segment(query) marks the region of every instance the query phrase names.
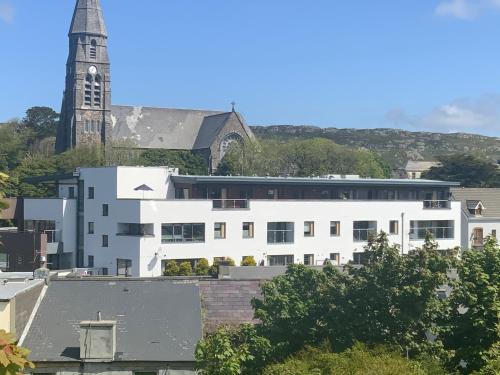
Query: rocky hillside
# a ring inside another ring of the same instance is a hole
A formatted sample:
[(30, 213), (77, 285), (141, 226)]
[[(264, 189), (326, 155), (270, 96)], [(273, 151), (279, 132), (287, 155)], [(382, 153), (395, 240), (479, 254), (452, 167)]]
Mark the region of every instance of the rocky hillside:
[(440, 155), (460, 153), (471, 153), (495, 161), (500, 160), (500, 138), (488, 137), (479, 135), (459, 133), (448, 134), (425, 132), (413, 132), (396, 129), (352, 129), (322, 128), (310, 126), (277, 125), (275, 126), (253, 126), (252, 129), (258, 138), (283, 140), (294, 139), (303, 139), (319, 137), (330, 139), (340, 145), (369, 149), (380, 154), (394, 167), (403, 167), (408, 159), (419, 160), (433, 160)]

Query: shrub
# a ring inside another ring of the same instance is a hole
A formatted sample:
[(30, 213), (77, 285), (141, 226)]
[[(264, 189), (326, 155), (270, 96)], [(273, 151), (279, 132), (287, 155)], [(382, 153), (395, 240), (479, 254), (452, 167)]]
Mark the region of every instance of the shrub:
[(244, 257), (241, 263), (241, 266), (248, 267), (255, 267), (257, 264), (254, 257), (252, 256), (247, 256), (245, 257)]
[(225, 260), (219, 261), (220, 260), (215, 260), (213, 264), (210, 268), (209, 271), (209, 275), (213, 277), (217, 277), (218, 275), (218, 271), (219, 265), (228, 266), (234, 266), (236, 265), (234, 259), (230, 258), (231, 257), (227, 257), (223, 259)]
[(190, 262), (182, 262), (179, 266), (178, 276), (191, 276), (193, 273), (192, 267)]
[(175, 260), (171, 260), (169, 261), (168, 261), (165, 267), (164, 275), (167, 276), (177, 276), (179, 273), (179, 266)]
[(199, 276), (207, 276), (209, 273), (209, 263), (207, 259), (203, 258), (198, 261), (195, 267), (195, 274)]

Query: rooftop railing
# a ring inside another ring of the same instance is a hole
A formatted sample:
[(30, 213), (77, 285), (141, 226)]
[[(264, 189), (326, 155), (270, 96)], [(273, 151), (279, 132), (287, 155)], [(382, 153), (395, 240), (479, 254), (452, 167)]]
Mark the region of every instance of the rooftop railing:
[(213, 209), (227, 210), (242, 209), (249, 209), (250, 207), (249, 200), (245, 199), (215, 199), (217, 200), (213, 200)]
[(449, 200), (424, 200), (423, 203), (423, 208), (426, 209), (448, 209), (452, 206)]

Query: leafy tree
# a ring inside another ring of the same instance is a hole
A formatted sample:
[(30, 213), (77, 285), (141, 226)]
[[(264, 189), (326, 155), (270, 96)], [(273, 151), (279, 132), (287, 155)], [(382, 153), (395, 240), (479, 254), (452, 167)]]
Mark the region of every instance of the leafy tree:
[(378, 347), (370, 349), (361, 344), (357, 344), (343, 353), (332, 353), (327, 350), (308, 348), (291, 358), (287, 359), (284, 363), (271, 365), (263, 371), (262, 375), (302, 375), (306, 374), (315, 375), (345, 374), (356, 375), (391, 375), (395, 374), (418, 375), (444, 375), (447, 373), (438, 364), (433, 366), (432, 369), (428, 369), (428, 365), (417, 361), (412, 361), (403, 357), (396, 351), (392, 351), (384, 347)]
[(241, 266), (252, 267), (256, 266), (257, 264), (254, 257), (252, 256), (247, 256), (245, 257), (244, 257), (241, 263)]
[(52, 108), (46, 107), (32, 107), (26, 111), (26, 117), (22, 120), (21, 125), (23, 128), (32, 130), (34, 132), (36, 139), (43, 139), (49, 137), (55, 137), (57, 132), (57, 128), (59, 119), (59, 114), (55, 112)]
[(29, 368), (34, 369), (34, 364), (30, 362), (27, 358), (30, 352), (30, 351), (22, 347), (16, 345), (16, 340), (14, 335), (8, 333), (4, 330), (0, 330), (0, 375), (19, 375), (23, 374), (24, 370)]
[(7, 181), (9, 177), (5, 174), (0, 172), (0, 219), (1, 217), (1, 212), (9, 207), (8, 203), (2, 200), (3, 197), (4, 199), (4, 192)]
[(179, 264), (179, 267), (178, 276), (191, 276), (193, 273), (192, 267), (190, 262), (183, 262)]
[(164, 275), (167, 276), (178, 276), (180, 269), (179, 271), (179, 267), (178, 263), (174, 260), (169, 260), (171, 261), (168, 261), (165, 267)]
[(478, 370), (490, 359), (491, 350), (495, 350), (498, 355), (500, 333), (500, 248), (495, 238), (490, 237), (482, 250), (469, 250), (464, 253), (458, 269), (459, 280), (450, 298), (449, 324), (445, 340), (446, 346), (454, 351), (454, 367), (462, 360), (467, 363), (466, 372)]
[(460, 182), (463, 187), (500, 187), (500, 174), (496, 166), (489, 161), (471, 155), (459, 154), (460, 155), (443, 156), (439, 158), (441, 165), (432, 168), (422, 176), (425, 178), (439, 180)]
[(500, 341), (495, 343), (492, 347), (488, 352), (485, 359), (485, 365), (478, 371), (473, 373), (476, 375), (496, 375), (500, 374)]
[(140, 164), (146, 166), (166, 166), (179, 168), (179, 173), (183, 174), (198, 175), (206, 175), (208, 171), (208, 167), (203, 157), (190, 151), (180, 150), (151, 149), (144, 151), (140, 157)]
[(197, 276), (206, 276), (209, 274), (209, 270), (210, 268), (208, 260), (204, 258), (201, 258), (196, 264), (195, 269), (194, 271)]

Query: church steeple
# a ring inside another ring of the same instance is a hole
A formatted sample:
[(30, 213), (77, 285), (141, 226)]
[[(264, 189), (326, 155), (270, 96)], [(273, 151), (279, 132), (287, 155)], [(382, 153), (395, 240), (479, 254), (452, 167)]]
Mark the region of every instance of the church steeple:
[(91, 144), (106, 144), (111, 138), (111, 100), (110, 67), (108, 52), (108, 41), (107, 32), (100, 3), (100, 0), (77, 0), (69, 33), (69, 53), (66, 74), (66, 83), (56, 144), (56, 152), (62, 152), (80, 145)]

